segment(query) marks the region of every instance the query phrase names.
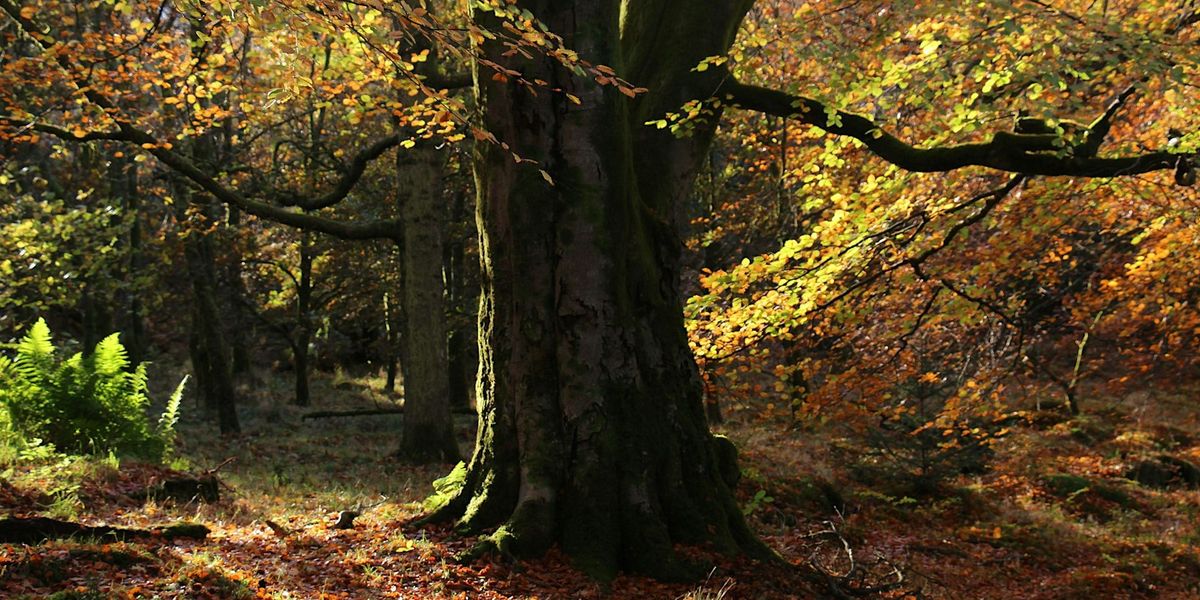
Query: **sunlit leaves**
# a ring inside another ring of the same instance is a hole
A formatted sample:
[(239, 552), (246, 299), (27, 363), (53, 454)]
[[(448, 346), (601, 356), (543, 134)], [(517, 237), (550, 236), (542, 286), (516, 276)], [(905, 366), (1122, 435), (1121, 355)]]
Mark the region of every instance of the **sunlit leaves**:
[[(706, 230), (693, 245), (728, 252), (699, 279), (703, 291), (689, 302), (690, 334), (712, 392), (744, 398), (789, 398), (801, 412), (832, 406), (879, 407), (895, 400), (892, 388), (915, 373), (976, 373), (957, 393), (973, 401), (1014, 393), (1004, 377), (1033, 375), (1035, 382), (1020, 393), (1057, 395), (1069, 377), (1080, 330), (1118, 332), (1127, 347), (1091, 343), (1089, 351), (1130, 357), (1157, 338), (1177, 349), (1189, 343), (1193, 320), (1174, 307), (1195, 295), (1185, 283), (1193, 266), (1177, 260), (1182, 239), (1196, 239), (1184, 216), (1195, 213), (1195, 200), (1186, 189), (1161, 187), (1166, 180), (1097, 182), (1029, 181), (976, 221), (983, 203), (969, 198), (1001, 182), (977, 171), (936, 176), (903, 175), (873, 160), (854, 143), (815, 140), (823, 134), (737, 112), (721, 126), (736, 157), (702, 180), (698, 195), (713, 194), (711, 213), (695, 221)], [(728, 62), (739, 79), (800, 92), (869, 116), (905, 139), (927, 146), (975, 141), (993, 131), (1008, 131), (1018, 108), (1055, 120), (1092, 121), (1133, 72), (1151, 76), (1117, 122), (1102, 151), (1166, 147), (1168, 126), (1187, 132), (1200, 130), (1196, 100), (1176, 90), (1180, 72), (1196, 62), (1178, 42), (1196, 37), (1193, 30), (1171, 33), (1170, 9), (1137, 5), (1110, 6), (1108, 17), (1081, 4), (1018, 6), (992, 2), (968, 6), (796, 5), (764, 6), (747, 25)], [(648, 123), (657, 128), (676, 127), (685, 111)], [(763, 363), (778, 365), (774, 385), (763, 385)], [(1190, 133), (1173, 138), (1173, 148), (1195, 145)], [(1130, 255), (1129, 241), (1155, 248)], [(1181, 365), (1189, 363), (1178, 350), (1165, 353)], [(1155, 300), (1134, 299), (1152, 288)], [(1147, 333), (1164, 326), (1164, 339)], [(834, 376), (853, 368), (855, 377)]]

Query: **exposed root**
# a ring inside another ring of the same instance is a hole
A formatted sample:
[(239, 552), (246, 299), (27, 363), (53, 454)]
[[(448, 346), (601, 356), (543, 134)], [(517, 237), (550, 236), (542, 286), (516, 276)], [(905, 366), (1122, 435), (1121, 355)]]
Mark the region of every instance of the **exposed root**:
[(497, 556), (513, 562), (518, 558), (513, 551), (514, 543), (514, 535), (508, 527), (502, 527), (492, 534), (483, 537), (469, 549), (457, 555), (455, 559), (458, 563), (463, 564), (471, 563), (490, 556)]

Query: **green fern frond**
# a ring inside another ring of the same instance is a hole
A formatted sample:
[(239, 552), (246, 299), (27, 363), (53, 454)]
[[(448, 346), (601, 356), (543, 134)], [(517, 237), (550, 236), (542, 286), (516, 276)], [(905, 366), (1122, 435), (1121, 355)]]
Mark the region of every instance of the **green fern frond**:
[(158, 424), (158, 434), (163, 438), (166, 443), (170, 444), (174, 435), (174, 429), (179, 417), (179, 412), (183, 395), (189, 376), (185, 375), (169, 398), (166, 405), (164, 413), (160, 416)]
[(97, 344), (93, 353), (94, 370), (97, 374), (110, 376), (121, 372), (129, 366), (127, 351), (120, 342), (118, 333), (113, 333), (102, 340)]
[(37, 357), (48, 357), (52, 355), (54, 351), (50, 330), (44, 319), (40, 317), (27, 334), (21, 341), (18, 346), (18, 356)]
[(128, 374), (128, 381), (132, 389), (136, 391), (139, 395), (145, 396), (148, 391), (148, 376), (145, 364), (139, 364), (137, 368), (132, 372)]
[(31, 382), (43, 382), (50, 378), (53, 365), (53, 355), (55, 350), (53, 345), (50, 331), (44, 319), (39, 318), (26, 335), (17, 346), (17, 355), (12, 364), (19, 376)]

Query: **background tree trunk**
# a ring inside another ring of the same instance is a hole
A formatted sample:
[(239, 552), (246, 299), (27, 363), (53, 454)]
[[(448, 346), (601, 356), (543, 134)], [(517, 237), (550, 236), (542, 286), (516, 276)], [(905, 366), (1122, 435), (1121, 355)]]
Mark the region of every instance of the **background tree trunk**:
[(395, 302), (393, 292), (385, 290), (383, 296), (383, 308), (385, 339), (386, 378), (385, 389), (390, 393), (394, 394), (396, 390), (396, 383), (399, 369), (398, 344), (397, 334), (398, 328), (394, 305)]
[[(203, 204), (204, 223), (184, 233), (183, 245), (189, 280), (192, 288), (192, 320), (189, 338), (189, 351), (201, 404), (205, 409), (216, 411), (221, 434), (234, 434), (240, 432), (240, 425), (236, 410), (237, 399), (232, 377), (230, 352), (223, 331), (222, 312), (218, 301), (217, 276), (213, 238), (207, 224), (214, 221), (212, 202)], [(181, 201), (175, 205), (181, 222), (185, 217), (184, 209), (192, 203), (192, 191), (183, 181), (174, 180), (173, 193)]]
[(109, 158), (108, 181), (113, 198), (121, 200), (128, 223), (127, 238), (127, 253), (122, 297), (125, 304), (125, 310), (122, 342), (128, 351), (131, 364), (139, 364), (146, 359), (147, 343), (141, 302), (142, 286), (139, 282), (144, 275), (145, 263), (142, 251), (141, 219), (136, 162), (129, 156)]
[(447, 342), (449, 383), (449, 403), (452, 409), (473, 408), (471, 400), (472, 379), (476, 371), (476, 364), (474, 352), (474, 319), (467, 316), (474, 316), (474, 305), (478, 302), (468, 291), (468, 270), (466, 265), (465, 234), (461, 225), (468, 217), (466, 191), (456, 191), (450, 204), (449, 215), (449, 238), (445, 250), (443, 270), (446, 290), (447, 321), (449, 330)]
[(297, 293), (296, 324), (292, 347), (294, 363), (295, 386), (294, 403), (299, 406), (308, 406), (311, 401), (309, 391), (309, 350), (312, 334), (312, 277), (313, 251), (311, 245), (311, 232), (301, 231), (299, 277)]
[[(253, 338), (253, 325), (247, 313), (247, 292), (242, 276), (242, 267), (243, 263), (241, 249), (236, 242), (241, 226), (241, 212), (237, 207), (227, 206), (227, 217), (225, 221), (226, 232), (230, 239), (226, 267), (222, 273), (221, 298), (228, 317), (225, 330), (229, 339), (231, 359), (231, 372), (235, 376), (249, 372), (251, 365), (251, 354), (249, 340)], [(231, 137), (233, 133), (226, 133)]]
[[(550, 188), (534, 169), (494, 144), (478, 144), (476, 170), (484, 290), (480, 310), (480, 425), (476, 448), (458, 491), (450, 496), (432, 518), (455, 518), (469, 531), (502, 525), (490, 539), (497, 548), (520, 555), (540, 553), (556, 541), (581, 569), (605, 579), (623, 568), (669, 579), (698, 576), (701, 571), (677, 559), (674, 544), (710, 544), (721, 551), (771, 555), (748, 529), (731, 490), (738, 476), (735, 451), (728, 441), (708, 432), (698, 373), (687, 342), (677, 279), (681, 251), (677, 205), (687, 192), (713, 132), (711, 123), (686, 140), (647, 131), (646, 115), (713, 92), (716, 80), (689, 81), (698, 60), (726, 51), (749, 2), (726, 3), (696, 11), (692, 3), (630, 2), (541, 0), (520, 3), (586, 59), (631, 74), (631, 81), (660, 86), (633, 103), (611, 86), (600, 87), (589, 77), (575, 77), (549, 58), (519, 61), (501, 56), (503, 47), (487, 45), (487, 58), (581, 98), (578, 106), (561, 95), (540, 90), (536, 96), (512, 81), (496, 81), (488, 69), (476, 67), (477, 92), (487, 128), (522, 157), (534, 160), (556, 180)], [(496, 27), (488, 16), (476, 15), (485, 27)]]
[(222, 330), (221, 313), (217, 300), (215, 266), (213, 261), (211, 240), (203, 234), (192, 231), (185, 243), (185, 251), (193, 293), (193, 327), (196, 343), (193, 347), (193, 368), (198, 371), (203, 369), (203, 391), (207, 396), (203, 404), (216, 410), (221, 434), (234, 434), (241, 430), (236, 411), (236, 395), (230, 370), (230, 354)]
[(397, 186), (400, 196), (400, 213), (403, 224), (402, 243), (403, 352), (405, 413), (403, 431), (398, 456), (413, 462), (453, 462), (459, 460), (460, 453), (454, 436), (449, 402), (446, 325), (442, 268), (445, 221), (441, 181), (443, 155), (436, 149), (422, 145), (399, 153), (397, 167)]

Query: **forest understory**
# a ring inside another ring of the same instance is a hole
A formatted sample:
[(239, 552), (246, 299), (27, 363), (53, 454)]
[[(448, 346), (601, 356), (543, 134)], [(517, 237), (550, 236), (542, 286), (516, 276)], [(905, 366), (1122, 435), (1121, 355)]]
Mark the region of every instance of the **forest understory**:
[[(879, 598), (1195, 598), (1200, 592), (1200, 491), (1182, 477), (1140, 484), (1129, 479), (1140, 460), (1167, 455), (1200, 462), (1200, 422), (1184, 396), (1140, 392), (1121, 399), (1088, 399), (1086, 414), (1070, 420), (1056, 408), (1025, 412), (995, 446), (988, 468), (981, 473), (957, 475), (919, 493), (887, 457), (855, 458), (852, 439), (833, 426), (810, 426), (799, 432), (782, 422), (762, 422), (761, 413), (732, 406), (722, 430), (742, 448), (742, 479), (736, 494), (753, 527), (791, 566), (725, 559), (695, 547), (684, 554), (714, 565), (703, 583), (668, 584), (624, 574), (605, 586), (572, 569), (560, 552), (518, 563), (495, 557), (464, 563), (457, 558), (475, 542), (442, 526), (422, 527), (413, 523), (443, 466), (412, 467), (392, 457), (402, 414), (302, 420), (307, 411), (388, 408), (393, 399), (382, 391), (382, 378), (321, 374), (313, 378), (314, 407), (287, 407), (288, 379), (261, 370), (246, 383), (245, 434), (220, 438), (194, 409), (180, 423), (183, 443), (168, 467), (111, 458), (18, 455), (14, 448), (1, 449), (0, 507), (7, 516), (46, 516), (89, 524), (142, 528), (182, 522), (203, 524), (212, 531), (204, 541), (135, 538), (125, 541), (66, 539), (35, 545), (0, 545), (0, 596), (11, 598), (671, 598), (691, 599), (860, 597), (863, 587), (880, 586)], [(220, 482), (220, 501), (138, 499), (138, 491), (184, 474), (214, 474)], [(465, 454), (474, 439), (473, 417), (456, 418), (456, 433)], [(341, 510), (362, 512), (347, 529), (334, 528)], [(849, 570), (848, 547), (861, 577), (840, 579)]]

